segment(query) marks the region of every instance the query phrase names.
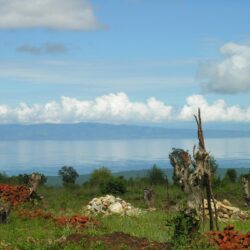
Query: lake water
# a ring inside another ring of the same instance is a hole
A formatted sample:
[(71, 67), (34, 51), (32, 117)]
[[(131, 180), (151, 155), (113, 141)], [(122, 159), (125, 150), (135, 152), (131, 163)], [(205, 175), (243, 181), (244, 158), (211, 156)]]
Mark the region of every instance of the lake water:
[[(189, 139), (147, 139), (145, 140), (113, 140), (91, 141), (4, 141), (0, 142), (0, 170), (8, 174), (27, 173), (34, 171), (39, 171), (49, 175), (55, 175), (60, 167), (64, 165), (74, 166), (81, 174), (90, 172), (95, 168), (102, 166), (106, 166), (110, 168), (114, 171), (120, 171), (146, 169), (151, 167), (154, 163), (163, 168), (170, 167), (168, 155), (173, 147), (187, 149), (191, 152), (194, 144), (198, 141)], [(206, 139), (207, 149), (216, 159), (221, 167), (250, 167), (250, 138), (227, 138), (223, 139)]]

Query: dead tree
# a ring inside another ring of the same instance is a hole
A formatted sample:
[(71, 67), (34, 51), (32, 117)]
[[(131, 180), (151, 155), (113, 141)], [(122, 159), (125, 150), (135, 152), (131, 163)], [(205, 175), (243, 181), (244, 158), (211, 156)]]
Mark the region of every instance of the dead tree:
[(188, 152), (181, 149), (174, 149), (170, 155), (170, 159), (171, 163), (174, 168), (174, 176), (178, 181), (185, 193), (187, 193), (188, 197), (187, 205), (188, 207), (196, 210), (197, 214), (201, 216), (201, 207), (203, 214), (203, 222), (204, 220), (204, 197), (203, 192), (205, 191), (208, 203), (209, 216), (210, 220), (210, 230), (214, 230), (214, 218), (212, 208), (212, 201), (213, 201), (215, 213), (215, 219), (217, 230), (218, 228), (218, 223), (216, 206), (212, 192), (211, 181), (210, 154), (206, 150), (201, 118), (200, 109), (199, 109), (197, 117), (195, 114), (195, 119), (197, 124), (198, 132), (199, 147), (197, 151), (194, 146), (193, 153), (193, 160)]
[(247, 178), (245, 177), (243, 177), (242, 180), (243, 189), (244, 193), (244, 198), (245, 206), (249, 206), (250, 204), (249, 189), (249, 183)]
[(41, 175), (33, 173), (30, 178), (29, 183), (31, 192), (36, 192), (38, 187), (40, 183), (42, 178)]
[[(197, 152), (195, 152), (195, 146), (194, 149), (194, 157), (195, 163), (202, 179), (203, 185), (205, 189), (207, 198), (209, 215), (210, 225), (210, 230), (214, 230), (214, 218), (212, 208), (212, 202), (214, 206), (215, 217), (215, 221), (217, 230), (219, 230), (217, 212), (216, 205), (212, 190), (212, 178), (210, 162), (210, 156), (208, 152), (206, 151), (205, 142), (202, 125), (201, 113), (199, 108), (198, 113), (198, 118), (195, 114), (195, 119), (197, 124), (198, 132), (199, 148)], [(204, 211), (204, 204), (203, 206), (202, 205)]]

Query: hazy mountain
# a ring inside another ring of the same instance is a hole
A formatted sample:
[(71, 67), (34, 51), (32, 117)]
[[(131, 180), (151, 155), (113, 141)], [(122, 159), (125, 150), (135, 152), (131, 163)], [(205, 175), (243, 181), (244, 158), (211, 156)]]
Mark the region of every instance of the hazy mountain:
[[(0, 140), (80, 140), (87, 139), (85, 140), (108, 139), (134, 139), (167, 138), (192, 138), (196, 137), (196, 132), (195, 128), (186, 128), (174, 127), (174, 123), (172, 128), (168, 127), (161, 127), (139, 126), (133, 125), (116, 125), (92, 123), (79, 123), (77, 124), (49, 124), (27, 125), (0, 125)], [(218, 138), (223, 137), (250, 137), (250, 130), (245, 129), (243, 130), (227, 129), (223, 130), (220, 126), (218, 129), (211, 128), (205, 129), (205, 133), (206, 137), (214, 137)]]

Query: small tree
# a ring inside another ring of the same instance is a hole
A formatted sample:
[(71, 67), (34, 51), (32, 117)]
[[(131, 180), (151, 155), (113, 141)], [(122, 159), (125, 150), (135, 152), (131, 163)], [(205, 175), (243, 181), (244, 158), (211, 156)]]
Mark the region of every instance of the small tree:
[(154, 164), (152, 168), (149, 170), (147, 175), (149, 180), (151, 184), (166, 184), (166, 185), (168, 184), (168, 180), (166, 175), (162, 169), (158, 168), (156, 164)]
[(76, 178), (80, 177), (79, 176), (79, 175), (75, 169), (73, 167), (69, 166), (64, 166), (59, 170), (58, 174), (62, 177), (63, 183), (64, 185), (71, 184), (75, 184)]
[(237, 179), (237, 173), (235, 169), (228, 169), (226, 172), (224, 179), (224, 181), (228, 182), (226, 181), (228, 181), (232, 183), (235, 183)]

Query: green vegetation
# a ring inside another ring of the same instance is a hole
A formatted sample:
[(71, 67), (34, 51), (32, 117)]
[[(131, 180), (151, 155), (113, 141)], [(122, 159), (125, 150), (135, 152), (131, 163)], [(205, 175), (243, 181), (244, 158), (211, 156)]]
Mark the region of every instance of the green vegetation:
[[(102, 168), (94, 171), (91, 175), (89, 181), (84, 183), (84, 185), (74, 185), (59, 187), (49, 187), (44, 185), (39, 187), (38, 193), (45, 197), (42, 201), (24, 204), (23, 206), (13, 209), (8, 223), (0, 225), (0, 249), (16, 249), (29, 250), (27, 249), (45, 250), (64, 249), (68, 250), (81, 249), (109, 249), (100, 241), (93, 242), (87, 246), (85, 241), (76, 242), (60, 243), (63, 238), (76, 233), (94, 236), (100, 236), (111, 233), (118, 232), (123, 232), (138, 237), (146, 237), (149, 241), (166, 242), (172, 242), (175, 249), (213, 249), (213, 247), (208, 245), (206, 238), (201, 235), (203, 232), (201, 228), (194, 234), (189, 233), (197, 226), (196, 221), (191, 217), (176, 212), (174, 208), (177, 202), (185, 201), (185, 195), (178, 186), (170, 183), (166, 185), (167, 181), (166, 177), (162, 171), (157, 166), (153, 166), (145, 177), (139, 177), (127, 179), (115, 176), (106, 168)], [(50, 212), (58, 216), (70, 216), (76, 214), (83, 214), (83, 207), (87, 205), (89, 201), (95, 197), (103, 195), (103, 193), (114, 193), (134, 206), (145, 210), (146, 212), (137, 217), (119, 216), (114, 215), (105, 217), (100, 216), (92, 217), (100, 223), (96, 225), (90, 225), (85, 228), (76, 228), (69, 226), (58, 226), (53, 221), (42, 218), (33, 218), (23, 219), (19, 217), (19, 210), (24, 208), (29, 210), (40, 208), (47, 212)], [(215, 197), (220, 200), (225, 199), (230, 200), (233, 205), (244, 209), (244, 199), (239, 180), (235, 182), (219, 183), (214, 189)], [(146, 206), (143, 197), (143, 189), (152, 185), (154, 196), (154, 204), (157, 210), (153, 212), (146, 211)], [(221, 229), (229, 223), (233, 223), (236, 229), (246, 233), (250, 228), (250, 220), (220, 223)], [(159, 176), (160, 182), (156, 181), (155, 176)], [(6, 181), (9, 177), (3, 175)], [(208, 230), (208, 225), (205, 225), (205, 230)], [(120, 249), (130, 249), (125, 247)]]
[(64, 185), (68, 185), (75, 184), (76, 178), (80, 177), (79, 176), (79, 175), (75, 169), (73, 167), (69, 166), (64, 166), (59, 170), (58, 175), (62, 177), (63, 183)]

